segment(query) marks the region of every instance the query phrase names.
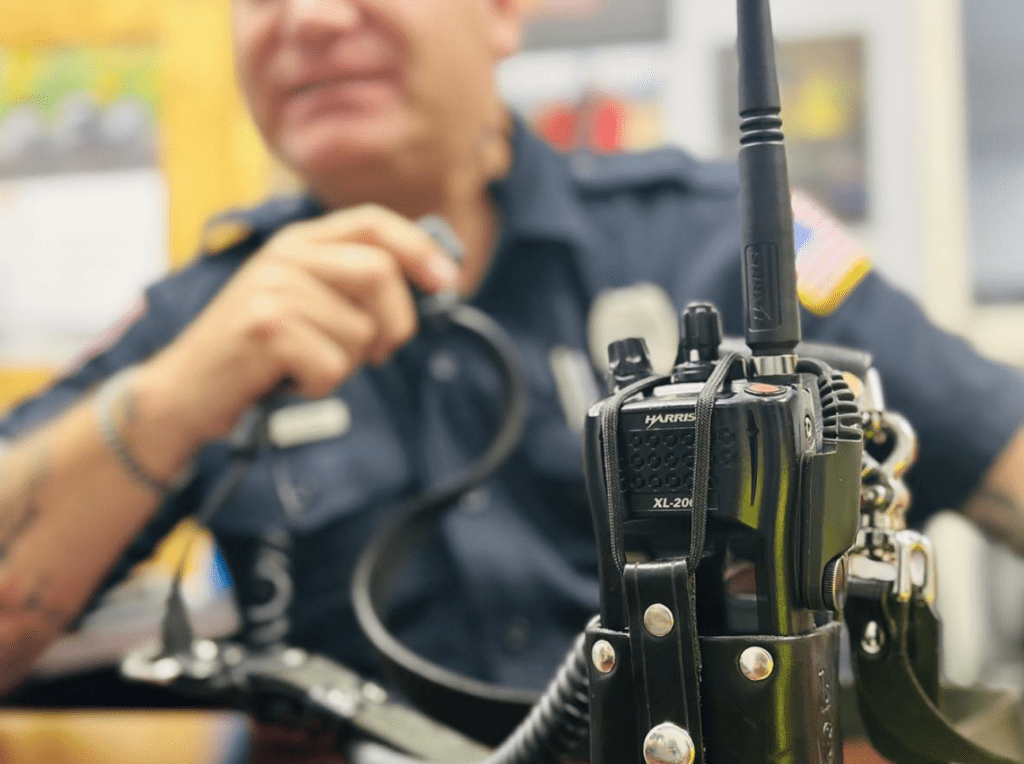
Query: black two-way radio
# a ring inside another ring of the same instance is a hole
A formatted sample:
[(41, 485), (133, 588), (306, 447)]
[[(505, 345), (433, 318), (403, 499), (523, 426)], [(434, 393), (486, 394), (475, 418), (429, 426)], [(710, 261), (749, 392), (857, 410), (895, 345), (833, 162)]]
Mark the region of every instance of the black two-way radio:
[(612, 394), (590, 411), (587, 426), (587, 478), (599, 548), (602, 597), (600, 621), (588, 630), (592, 708), (592, 758), (596, 764), (646, 761), (650, 764), (841, 761), (837, 697), (840, 626), (832, 616), (842, 608), (847, 553), (857, 534), (863, 437), (858, 411), (845, 379), (822, 361), (797, 358), (800, 338), (793, 223), (768, 0), (739, 0), (741, 233), (746, 342), (752, 354), (721, 353), (721, 319), (712, 305), (691, 303), (682, 313), (679, 353), (671, 376), (654, 377), (643, 341), (629, 338), (609, 346)]

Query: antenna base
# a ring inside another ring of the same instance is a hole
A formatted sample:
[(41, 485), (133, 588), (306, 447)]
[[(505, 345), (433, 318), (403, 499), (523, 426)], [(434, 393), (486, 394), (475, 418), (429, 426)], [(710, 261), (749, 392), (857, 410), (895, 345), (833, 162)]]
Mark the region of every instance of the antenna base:
[(794, 354), (781, 354), (779, 355), (755, 355), (752, 360), (758, 376), (770, 376), (791, 375), (796, 373), (798, 357)]

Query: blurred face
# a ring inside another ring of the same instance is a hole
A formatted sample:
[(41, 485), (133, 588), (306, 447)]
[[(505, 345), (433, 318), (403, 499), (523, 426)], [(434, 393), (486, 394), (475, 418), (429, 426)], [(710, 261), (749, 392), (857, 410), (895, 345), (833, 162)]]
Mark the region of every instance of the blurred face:
[(233, 0), (233, 20), (238, 78), (259, 130), (276, 155), (314, 186), (357, 185), (407, 179), (410, 174), (439, 173), (469, 147), (495, 111), (494, 64), (518, 45), (518, 15), (516, 0)]

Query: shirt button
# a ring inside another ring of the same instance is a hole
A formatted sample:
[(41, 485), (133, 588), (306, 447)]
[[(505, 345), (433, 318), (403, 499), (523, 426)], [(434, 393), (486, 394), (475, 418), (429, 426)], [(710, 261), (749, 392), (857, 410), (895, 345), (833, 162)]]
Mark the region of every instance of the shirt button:
[(512, 653), (520, 653), (524, 651), (528, 645), (529, 639), (529, 621), (523, 616), (517, 616), (510, 621), (505, 631), (503, 641), (505, 649)]
[(486, 510), (489, 500), (489, 495), (486, 489), (481, 487), (477, 487), (464, 494), (459, 503), (459, 508), (466, 514), (479, 514)]
[(431, 355), (428, 361), (428, 368), (431, 375), (436, 381), (443, 382), (450, 382), (457, 376), (459, 369), (458, 362), (454, 355), (449, 351), (445, 350), (438, 350)]
[(317, 495), (319, 491), (319, 482), (313, 475), (305, 475), (300, 480), (296, 488), (296, 493), (299, 500), (305, 505), (312, 501)]

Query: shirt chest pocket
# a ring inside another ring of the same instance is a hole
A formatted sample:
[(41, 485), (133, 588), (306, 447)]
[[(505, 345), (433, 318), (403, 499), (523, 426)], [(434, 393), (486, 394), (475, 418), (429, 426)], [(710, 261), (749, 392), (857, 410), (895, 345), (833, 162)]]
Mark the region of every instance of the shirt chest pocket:
[[(322, 407), (318, 413), (314, 405), (296, 401), (280, 408), (272, 415), (271, 430), (286, 433), (256, 461), (220, 513), (215, 524), (224, 530), (236, 533), (253, 533), (268, 527), (287, 525), (299, 531), (313, 530), (337, 520), (373, 511), (394, 503), (411, 490), (412, 472), (402, 438), (396, 428), (390, 407), (361, 374), (345, 385), (337, 396), (338, 405)], [(339, 419), (340, 410), (342, 421), (316, 422), (316, 416)], [(311, 420), (302, 425), (303, 417)]]

